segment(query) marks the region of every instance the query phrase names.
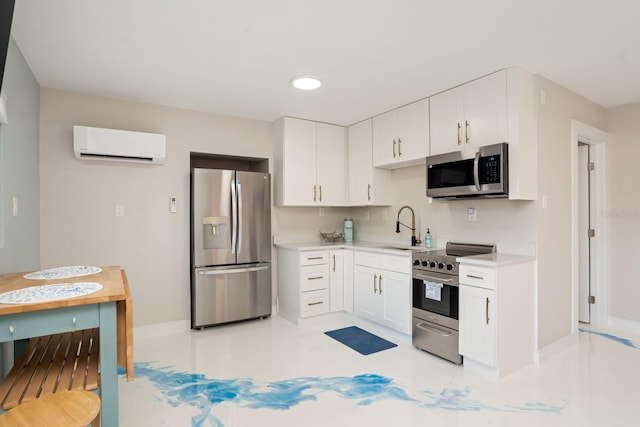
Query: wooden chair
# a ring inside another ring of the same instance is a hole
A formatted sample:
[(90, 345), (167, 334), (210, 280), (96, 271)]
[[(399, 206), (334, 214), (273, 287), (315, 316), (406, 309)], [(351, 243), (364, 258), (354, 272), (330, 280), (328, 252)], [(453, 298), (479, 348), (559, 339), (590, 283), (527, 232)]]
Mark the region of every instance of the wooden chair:
[(94, 426), (100, 426), (99, 414), (101, 405), (100, 398), (94, 393), (81, 390), (73, 390), (44, 395), (39, 398), (24, 403), (0, 415), (0, 427), (29, 427), (45, 425), (49, 427), (85, 427), (90, 423)]

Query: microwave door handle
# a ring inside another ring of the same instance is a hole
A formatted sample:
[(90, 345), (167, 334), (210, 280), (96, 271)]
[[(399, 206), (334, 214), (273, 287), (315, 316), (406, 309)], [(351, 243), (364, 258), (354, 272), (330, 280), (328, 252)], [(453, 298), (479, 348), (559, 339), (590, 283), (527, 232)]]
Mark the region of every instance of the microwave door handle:
[(475, 155), (473, 167), (473, 173), (475, 186), (477, 191), (481, 191), (481, 188), (479, 178), (479, 167), (480, 155), (480, 151), (479, 151), (475, 153)]

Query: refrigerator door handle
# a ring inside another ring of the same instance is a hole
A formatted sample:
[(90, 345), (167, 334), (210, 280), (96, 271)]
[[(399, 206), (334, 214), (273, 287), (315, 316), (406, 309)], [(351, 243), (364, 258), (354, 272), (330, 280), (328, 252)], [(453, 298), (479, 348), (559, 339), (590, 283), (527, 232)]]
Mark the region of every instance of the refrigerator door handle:
[(236, 202), (238, 211), (237, 220), (238, 227), (237, 228), (237, 253), (240, 254), (242, 247), (242, 219), (243, 215), (242, 210), (243, 212), (242, 195), (242, 185), (238, 180), (237, 187), (237, 198)]
[(266, 270), (270, 268), (270, 265), (263, 266), (259, 266), (243, 268), (226, 269), (210, 270), (201, 270), (196, 273), (199, 275), (221, 275), (239, 273), (253, 272)]
[(237, 229), (237, 205), (236, 184), (236, 180), (231, 180), (231, 241), (231, 253), (236, 255)]

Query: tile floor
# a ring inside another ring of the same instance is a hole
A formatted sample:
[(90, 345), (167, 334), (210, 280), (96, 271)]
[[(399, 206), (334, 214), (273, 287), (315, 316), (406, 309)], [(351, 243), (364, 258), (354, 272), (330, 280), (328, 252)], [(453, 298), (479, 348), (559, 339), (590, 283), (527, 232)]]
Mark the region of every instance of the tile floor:
[[(136, 380), (130, 384), (120, 377), (120, 426), (367, 426), (518, 426), (582, 426), (615, 427), (638, 425), (640, 388), (640, 337), (624, 333), (598, 334), (583, 327), (577, 343), (539, 365), (533, 365), (498, 381), (491, 381), (412, 347), (408, 339), (347, 315), (331, 315), (296, 326), (275, 315), (267, 319), (137, 340), (135, 344)], [(365, 357), (327, 336), (323, 332), (355, 324), (400, 345)]]

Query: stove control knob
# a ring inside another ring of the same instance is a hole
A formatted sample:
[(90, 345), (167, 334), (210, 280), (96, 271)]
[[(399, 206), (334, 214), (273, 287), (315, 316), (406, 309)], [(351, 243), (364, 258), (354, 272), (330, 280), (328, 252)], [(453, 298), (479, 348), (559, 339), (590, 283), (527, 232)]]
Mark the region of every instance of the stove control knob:
[(431, 268), (435, 268), (436, 266), (436, 262), (432, 261), (431, 260), (430, 266)]
[(450, 271), (454, 269), (454, 265), (449, 263), (446, 265), (446, 269), (449, 271)]
[(426, 260), (425, 260), (421, 262), (422, 266), (427, 267), (429, 266), (429, 262)]
[(438, 269), (443, 269), (444, 267), (444, 263), (440, 262), (438, 264)]
[(416, 266), (420, 265), (420, 260), (416, 259), (415, 261), (414, 259), (413, 265), (417, 265)]

